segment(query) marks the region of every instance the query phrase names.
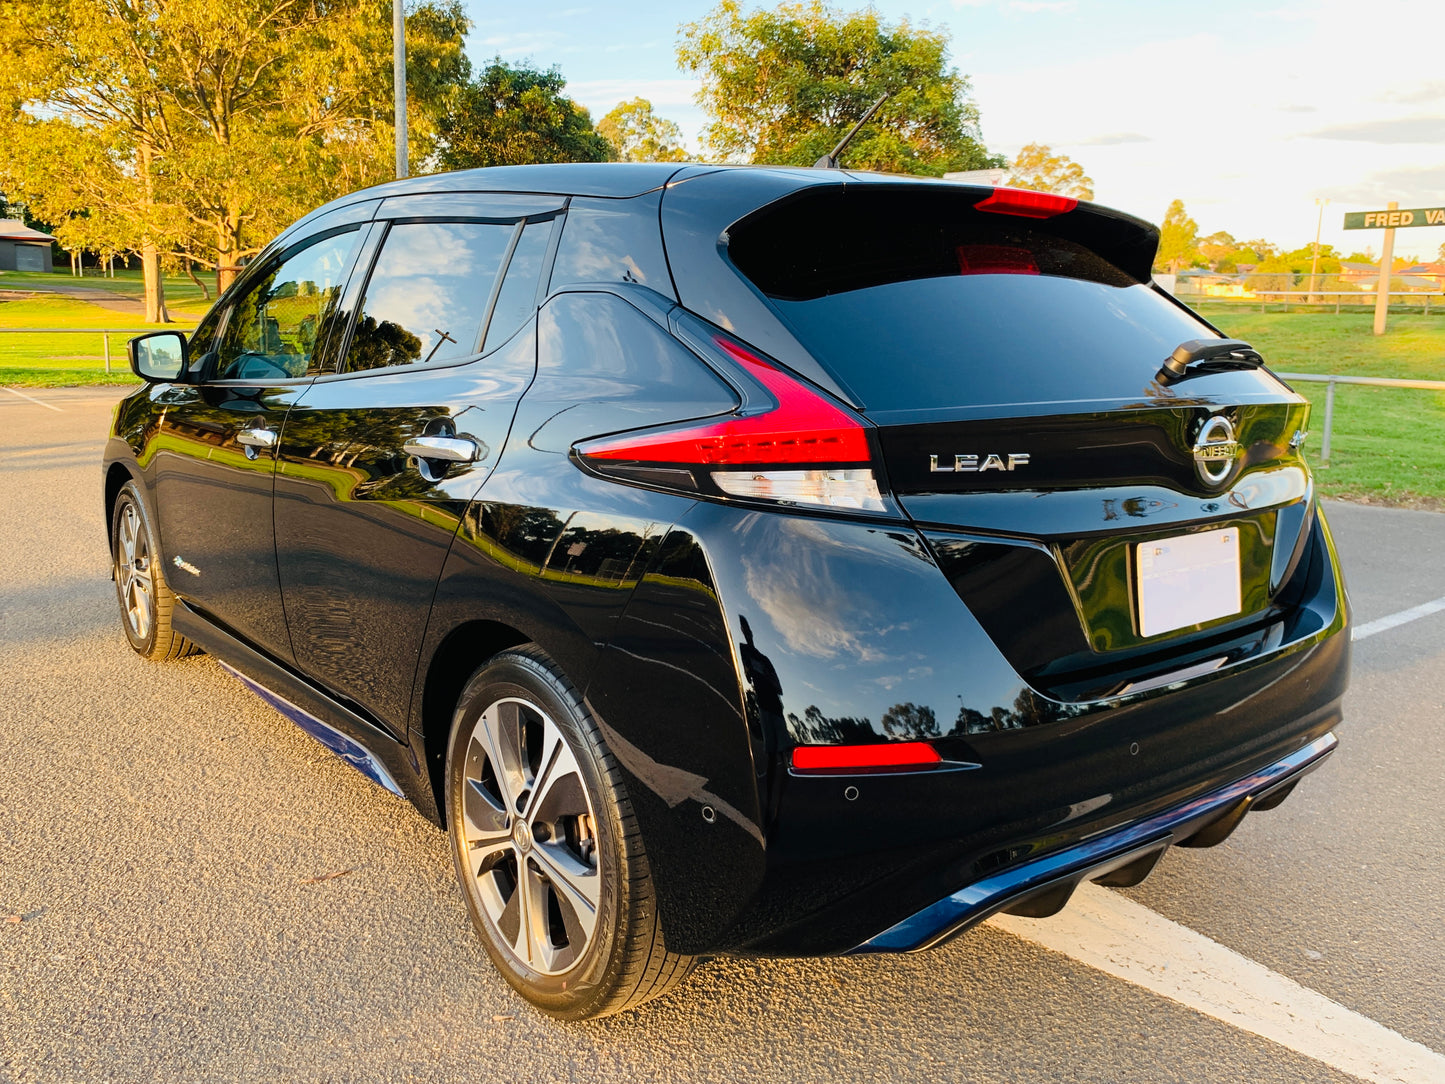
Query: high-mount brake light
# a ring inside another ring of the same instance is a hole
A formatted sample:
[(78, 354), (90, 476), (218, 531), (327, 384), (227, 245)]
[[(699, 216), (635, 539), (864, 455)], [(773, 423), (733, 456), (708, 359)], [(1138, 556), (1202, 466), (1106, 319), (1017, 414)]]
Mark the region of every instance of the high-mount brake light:
[(961, 275), (1023, 274), (1028, 275), (1039, 275), (1039, 269), (1033, 254), (1027, 249), (1015, 246), (972, 244), (961, 244), (955, 249)]
[(866, 434), (860, 422), (797, 381), (730, 340), (719, 336), (714, 342), (766, 388), (779, 405), (767, 412), (720, 419), (654, 433), (631, 433), (589, 442), (578, 450), (589, 459), (714, 466), (828, 463), (868, 463), (870, 456)]
[(1040, 219), (1048, 218), (1074, 210), (1078, 205), (1078, 199), (1043, 192), (1009, 188), (995, 188), (990, 196), (974, 205), (974, 210)]
[(892, 742), (888, 743), (861, 745), (797, 746), (792, 750), (792, 767), (795, 772), (824, 774), (893, 769), (926, 768), (942, 764), (942, 756), (927, 742)]
[(776, 503), (880, 512), (887, 510), (873, 471), (864, 421), (725, 336), (717, 335), (713, 342), (768, 392), (775, 405), (768, 409), (649, 431), (635, 431), (584, 442), (575, 447), (578, 455), (602, 473), (668, 488), (686, 486), (703, 493), (713, 486), (717, 494)]

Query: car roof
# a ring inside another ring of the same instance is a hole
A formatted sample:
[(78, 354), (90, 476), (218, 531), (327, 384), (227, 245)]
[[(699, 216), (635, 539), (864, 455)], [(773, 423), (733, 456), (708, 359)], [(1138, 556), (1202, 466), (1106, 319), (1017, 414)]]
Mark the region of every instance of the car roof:
[(451, 171), (390, 181), (343, 196), (327, 206), (341, 206), (354, 201), (423, 193), (477, 192), (499, 192), (628, 198), (660, 188), (681, 170), (691, 168), (678, 163), (556, 163), (500, 166)]
[(875, 183), (961, 186), (956, 182), (930, 177), (769, 165), (732, 165), (693, 163), (553, 163), (499, 166), (451, 171), (396, 180), (351, 192), (313, 210), (299, 222), (361, 202), (414, 194), (487, 193), (543, 194), (624, 199), (642, 195), (675, 183), (708, 174), (754, 175), (762, 173), (795, 180), (799, 187), (831, 183)]

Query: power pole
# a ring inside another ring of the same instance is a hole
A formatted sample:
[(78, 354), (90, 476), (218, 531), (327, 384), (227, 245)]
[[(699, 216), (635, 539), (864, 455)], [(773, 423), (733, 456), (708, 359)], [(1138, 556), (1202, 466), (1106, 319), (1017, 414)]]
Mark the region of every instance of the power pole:
[(403, 0), (392, 0), (394, 49), (394, 87), (396, 178), (401, 179), (408, 177), (405, 32)]
[(1317, 217), (1317, 227), (1313, 254), (1310, 285), (1311, 294), (1317, 293), (1317, 274), (1319, 259), (1320, 237), (1324, 207), (1330, 202), (1327, 198), (1316, 198), (1315, 202), (1319, 209)]
[[(1373, 335), (1380, 336), (1386, 334), (1389, 298), (1389, 286), (1392, 269), (1395, 228), (1386, 228), (1384, 232), (1383, 246), (1377, 288), (1377, 295), (1373, 326)], [(1390, 212), (1398, 209), (1398, 201), (1390, 201), (1386, 207)]]

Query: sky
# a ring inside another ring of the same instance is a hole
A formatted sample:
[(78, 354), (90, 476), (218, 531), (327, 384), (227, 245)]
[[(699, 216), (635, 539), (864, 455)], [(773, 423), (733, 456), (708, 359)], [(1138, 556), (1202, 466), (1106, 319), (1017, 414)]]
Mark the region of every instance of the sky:
[[(928, 25), (949, 33), (951, 62), (971, 81), (987, 149), (1012, 157), (1025, 143), (1042, 142), (1078, 161), (1095, 182), (1095, 199), (1158, 223), (1172, 199), (1182, 199), (1203, 236), (1224, 229), (1240, 240), (1264, 237), (1289, 250), (1312, 243), (1323, 198), (1321, 241), (1345, 252), (1381, 248), (1382, 230), (1343, 231), (1345, 212), (1383, 209), (1392, 198), (1403, 208), (1445, 206), (1445, 66), (1440, 65), (1445, 9), (1437, 0), (1190, 0), (877, 0), (873, 5), (886, 20)], [(678, 24), (702, 18), (714, 5), (706, 0), (630, 0), (628, 4), (537, 0), (520, 8), (484, 0), (466, 0), (474, 23), (467, 50), (479, 65), (496, 56), (562, 70), (570, 94), (598, 119), (620, 101), (642, 95), (663, 116), (679, 122), (693, 150), (699, 151), (706, 118), (694, 100), (698, 82), (675, 65)], [(1445, 226), (1397, 230), (1395, 253), (1433, 259), (1445, 239)]]

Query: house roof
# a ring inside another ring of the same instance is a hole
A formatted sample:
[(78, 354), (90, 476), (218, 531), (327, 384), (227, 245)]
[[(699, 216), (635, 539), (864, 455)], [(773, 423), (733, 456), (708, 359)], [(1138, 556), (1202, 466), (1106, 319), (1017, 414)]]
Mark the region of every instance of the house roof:
[(21, 221), (12, 219), (0, 219), (0, 240), (28, 242), (36, 243), (41, 242), (46, 243), (53, 242), (55, 238), (49, 235), (25, 226)]

